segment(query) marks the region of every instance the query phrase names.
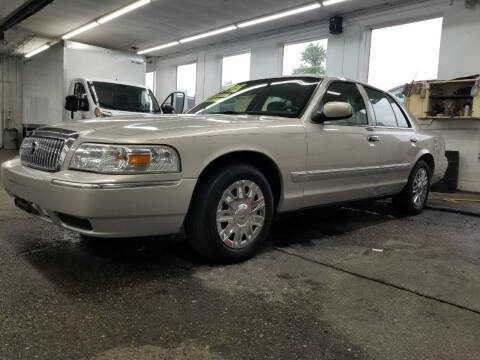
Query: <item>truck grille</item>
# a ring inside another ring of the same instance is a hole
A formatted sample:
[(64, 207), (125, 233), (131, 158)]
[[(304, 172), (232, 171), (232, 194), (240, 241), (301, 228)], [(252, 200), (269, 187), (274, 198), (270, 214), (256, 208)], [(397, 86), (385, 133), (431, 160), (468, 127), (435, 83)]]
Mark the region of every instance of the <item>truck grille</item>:
[(20, 158), (23, 165), (29, 167), (44, 171), (55, 172), (60, 171), (62, 150), (65, 144), (65, 140), (61, 139), (48, 137), (32, 136), (33, 137), (28, 137), (23, 140), (20, 150)]

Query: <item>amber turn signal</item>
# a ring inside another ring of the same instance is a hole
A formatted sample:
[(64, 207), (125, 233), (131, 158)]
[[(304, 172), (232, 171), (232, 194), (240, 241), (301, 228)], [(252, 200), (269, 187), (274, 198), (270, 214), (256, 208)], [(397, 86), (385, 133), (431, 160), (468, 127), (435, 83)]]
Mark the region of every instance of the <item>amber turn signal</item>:
[(131, 165), (147, 165), (150, 163), (151, 157), (150, 155), (129, 155), (128, 160), (128, 164)]

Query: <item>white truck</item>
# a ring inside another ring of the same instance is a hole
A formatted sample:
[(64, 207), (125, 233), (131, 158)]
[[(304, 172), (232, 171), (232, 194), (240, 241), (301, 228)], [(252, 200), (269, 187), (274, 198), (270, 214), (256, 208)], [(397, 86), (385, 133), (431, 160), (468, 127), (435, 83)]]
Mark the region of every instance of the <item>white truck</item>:
[(25, 61), (23, 80), (23, 123), (24, 133), (39, 127), (64, 121), (144, 113), (151, 114), (182, 112), (185, 104), (185, 94), (181, 92), (172, 93), (160, 107), (153, 93), (145, 85), (146, 62), (142, 56), (98, 47), (70, 41), (61, 41), (47, 50)]

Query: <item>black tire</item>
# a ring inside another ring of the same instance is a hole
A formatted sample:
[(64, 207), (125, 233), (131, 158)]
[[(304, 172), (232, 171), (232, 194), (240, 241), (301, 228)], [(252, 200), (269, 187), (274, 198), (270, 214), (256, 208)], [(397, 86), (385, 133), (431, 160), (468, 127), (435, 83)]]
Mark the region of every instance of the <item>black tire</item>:
[[(409, 179), (407, 184), (400, 194), (396, 195), (393, 199), (393, 204), (395, 208), (399, 211), (403, 213), (414, 215), (420, 214), (425, 207), (427, 202), (430, 189), (431, 174), (431, 170), (429, 165), (425, 161), (421, 160), (415, 165), (410, 175)], [(422, 200), (418, 202), (414, 202), (414, 186), (415, 178), (418, 176), (420, 172), (426, 172), (427, 178), (427, 184), (426, 193)]]
[[(200, 254), (207, 258), (216, 262), (227, 263), (239, 262), (251, 258), (268, 234), (274, 214), (274, 202), (271, 187), (267, 179), (257, 168), (245, 163), (235, 163), (228, 166), (217, 168), (207, 174), (200, 181), (194, 193), (185, 225), (188, 239), (192, 247)], [(241, 248), (235, 248), (228, 246), (221, 238), (217, 226), (217, 209), (224, 193), (232, 184), (240, 180), (246, 180), (253, 181), (261, 190), (265, 203), (264, 212), (264, 222), (256, 237), (247, 245)]]

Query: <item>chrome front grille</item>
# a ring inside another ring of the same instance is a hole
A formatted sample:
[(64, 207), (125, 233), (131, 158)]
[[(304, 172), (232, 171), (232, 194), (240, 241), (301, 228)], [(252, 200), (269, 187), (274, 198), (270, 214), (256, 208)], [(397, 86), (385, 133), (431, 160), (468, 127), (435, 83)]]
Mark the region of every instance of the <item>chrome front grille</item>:
[(20, 149), (20, 158), (23, 165), (28, 167), (51, 172), (55, 172), (60, 170), (62, 153), (63, 148), (65, 144), (65, 140), (56, 138), (48, 137), (32, 136), (24, 139)]

